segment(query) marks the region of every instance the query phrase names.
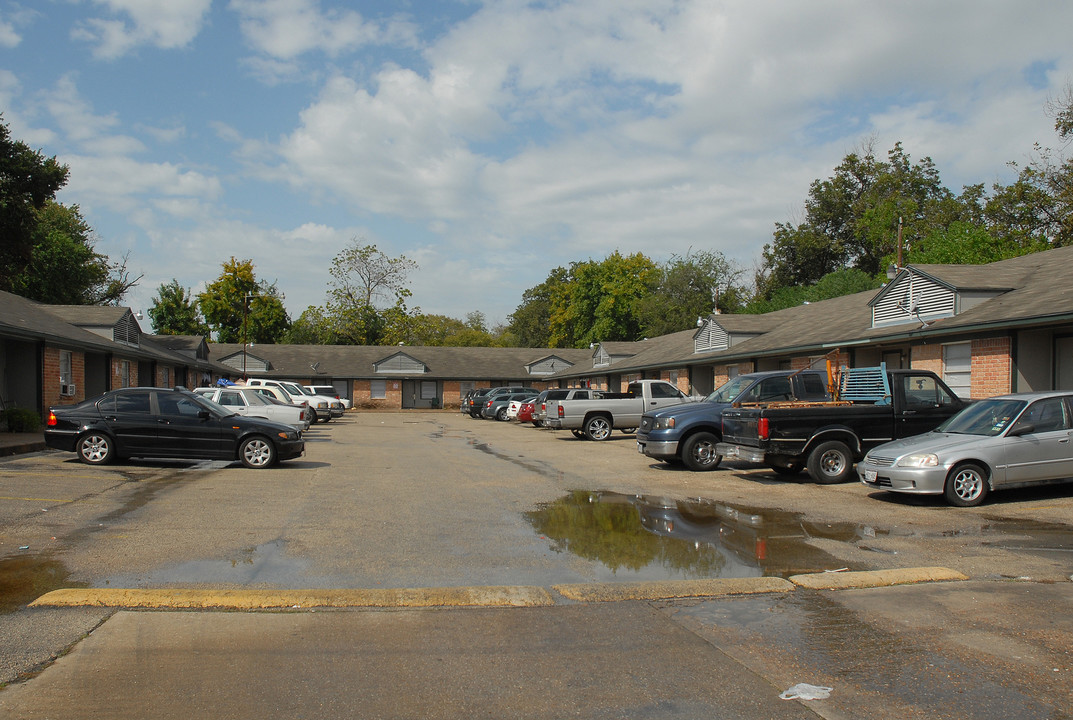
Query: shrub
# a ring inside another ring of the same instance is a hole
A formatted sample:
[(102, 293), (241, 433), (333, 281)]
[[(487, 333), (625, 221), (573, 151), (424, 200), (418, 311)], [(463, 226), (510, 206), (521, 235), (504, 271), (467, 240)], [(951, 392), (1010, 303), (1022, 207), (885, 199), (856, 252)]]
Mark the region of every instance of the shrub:
[(11, 408), (0, 412), (0, 417), (7, 426), (8, 431), (13, 433), (18, 432), (35, 432), (40, 429), (41, 421), (39, 416), (34, 411), (22, 408)]

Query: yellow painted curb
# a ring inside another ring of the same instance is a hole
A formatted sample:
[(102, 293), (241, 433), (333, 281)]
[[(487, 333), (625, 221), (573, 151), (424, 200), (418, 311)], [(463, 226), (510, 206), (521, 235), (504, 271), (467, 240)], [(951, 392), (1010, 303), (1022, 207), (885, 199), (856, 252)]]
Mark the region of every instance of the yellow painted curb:
[(568, 599), (585, 602), (609, 602), (627, 600), (651, 600), (696, 597), (705, 597), (760, 593), (791, 592), (795, 587), (784, 579), (772, 577), (753, 577), (749, 578), (654, 582), (570, 584), (554, 585), (553, 589)]
[(79, 606), (188, 609), (215, 608), (243, 610), (285, 608), (340, 607), (421, 607), (454, 606), (520, 607), (552, 605), (554, 601), (545, 588), (525, 586), (502, 586), (496, 587), (419, 588), (413, 589), (275, 590), (119, 589), (67, 589), (52, 591), (32, 602), (29, 606)]
[(969, 580), (968, 576), (948, 568), (940, 567), (922, 567), (871, 571), (823, 573), (796, 575), (789, 578), (790, 582), (803, 588), (830, 590), (872, 588), (914, 583)]

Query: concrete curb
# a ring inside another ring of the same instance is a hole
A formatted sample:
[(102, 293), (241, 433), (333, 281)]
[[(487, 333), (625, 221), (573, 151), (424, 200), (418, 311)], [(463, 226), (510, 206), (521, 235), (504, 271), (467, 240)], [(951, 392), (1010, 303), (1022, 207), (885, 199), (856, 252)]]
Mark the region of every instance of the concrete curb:
[(707, 597), (792, 591), (795, 587), (786, 580), (774, 577), (754, 577), (748, 578), (655, 582), (571, 584), (555, 585), (552, 589), (569, 599), (584, 602), (608, 602), (628, 600), (652, 600), (697, 597)]
[(942, 567), (923, 567), (856, 572), (818, 573), (791, 576), (788, 581), (803, 588), (825, 590), (860, 589), (916, 583), (969, 580), (968, 576), (956, 571)]
[(50, 592), (31, 603), (31, 607), (49, 606), (56, 607), (88, 606), (105, 607), (186, 609), (226, 609), (245, 610), (322, 607), (425, 607), (446, 606), (521, 607), (554, 605), (554, 600), (544, 588), (523, 586), (494, 587), (421, 588), (413, 589), (269, 590), (115, 589), (66, 589)]
[[(555, 599), (546, 588), (531, 586), (489, 586), (475, 587), (376, 589), (243, 590), (147, 589), (63, 589), (50, 592), (30, 603), (31, 607), (101, 607), (167, 609), (229, 609), (236, 610), (372, 607), (527, 607), (555, 605)], [(662, 600), (792, 592), (798, 587), (821, 590), (859, 589), (916, 583), (969, 580), (961, 573), (942, 566), (858, 572), (803, 574), (788, 578), (764, 577), (656, 582), (568, 584), (553, 585), (552, 589), (566, 599), (581, 602), (614, 602), (630, 600)]]

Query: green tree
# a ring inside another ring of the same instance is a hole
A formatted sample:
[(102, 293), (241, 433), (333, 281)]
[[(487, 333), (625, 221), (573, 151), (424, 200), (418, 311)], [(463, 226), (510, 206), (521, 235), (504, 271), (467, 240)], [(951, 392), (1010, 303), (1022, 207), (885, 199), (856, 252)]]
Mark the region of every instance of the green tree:
[(655, 263), (641, 253), (625, 256), (616, 251), (600, 262), (591, 261), (572, 263), (569, 273), (569, 281), (560, 285), (551, 300), (551, 314), (549, 320), (549, 343), (551, 347), (583, 347), (594, 342), (639, 339), (643, 337), (637, 311), (638, 302), (653, 290), (658, 272)]
[(852, 268), (844, 268), (825, 275), (818, 282), (808, 285), (781, 287), (773, 291), (770, 297), (755, 296), (744, 309), (743, 312), (761, 314), (807, 303), (811, 303), (855, 293), (878, 289), (881, 285), (881, 280), (860, 270)]
[(46, 303), (84, 305), (118, 304), (130, 288), (136, 285), (141, 276), (131, 279), (126, 269), (126, 258), (120, 263), (112, 263), (107, 256), (97, 253), (92, 240), (92, 230), (81, 216), (78, 206), (65, 206), (49, 199), (36, 213), (36, 222), (31, 233), (33, 244), (29, 261), (18, 276), (13, 279), (11, 291), (24, 297)]
[(523, 291), (522, 302), (508, 319), (508, 331), (516, 340), (516, 344), (521, 347), (550, 347), (550, 321), (554, 299), (565, 291), (565, 287), (569, 282), (569, 271), (562, 267), (555, 267), (549, 274), (545, 281), (534, 287)]
[(719, 252), (690, 251), (683, 256), (673, 256), (670, 260), (659, 265), (653, 292), (638, 299), (637, 312), (643, 334), (648, 337), (654, 337), (686, 329), (693, 326), (697, 317), (706, 317), (718, 306), (722, 312), (732, 312), (738, 309), (744, 292), (740, 285), (740, 271)]
[(185, 335), (208, 336), (211, 331), (199, 312), (196, 298), (191, 294), (190, 290), (180, 285), (174, 278), (170, 283), (161, 284), (147, 311), (155, 333), (166, 335)]
[(374, 245), (361, 245), (355, 239), (334, 258), (330, 272), (332, 278), (326, 306), (319, 313), (317, 324), (320, 334), (330, 334), (338, 344), (372, 345), (405, 342), (411, 331), (412, 312), (406, 306), (406, 300), (411, 294), (406, 286), (409, 273), (417, 267), (415, 263), (404, 256), (391, 257), (383, 253)]
[(223, 263), (223, 272), (217, 280), (206, 287), (205, 291), (198, 295), (198, 304), (203, 316), (219, 342), (230, 343), (254, 342), (259, 343), (275, 343), (284, 338), (290, 322), (275, 285), (258, 281), (255, 276), (252, 260), (238, 260), (233, 257)]
[(768, 298), (778, 288), (814, 284), (827, 274), (846, 267), (856, 268), (872, 276), (882, 271), (884, 258), (896, 253), (899, 233), (905, 246), (911, 247), (932, 233), (968, 217), (969, 210), (943, 184), (930, 157), (914, 163), (898, 142), (888, 153), (886, 161), (877, 160), (870, 147), (846, 156), (829, 179), (813, 181), (806, 201), (804, 221), (798, 224), (777, 223), (772, 242), (763, 248), (762, 271), (758, 277), (757, 290)]
[(47, 158), (41, 152), (32, 150), (24, 142), (12, 140), (8, 126), (0, 117), (0, 289), (16, 293), (20, 278), (24, 277), (34, 260), (34, 250), (40, 238), (37, 234), (39, 214), (66, 183), (68, 176), (68, 167), (59, 163), (55, 157)]

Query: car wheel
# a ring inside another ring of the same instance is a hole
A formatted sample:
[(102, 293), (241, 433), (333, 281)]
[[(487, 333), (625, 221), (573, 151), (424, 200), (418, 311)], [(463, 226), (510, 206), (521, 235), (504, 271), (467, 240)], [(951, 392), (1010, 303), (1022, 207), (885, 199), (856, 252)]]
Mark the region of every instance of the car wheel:
[(100, 465), (109, 463), (114, 459), (115, 453), (114, 443), (110, 436), (100, 433), (87, 433), (79, 438), (76, 445), (76, 450), (80, 460), (85, 463), (93, 465)]
[(541, 421), (535, 420), (530, 423), (535, 427), (541, 427), (542, 424)]
[(980, 505), (986, 497), (989, 491), (987, 471), (979, 465), (972, 463), (967, 463), (955, 467), (948, 476), (944, 488), (945, 499), (951, 504), (960, 507), (972, 507)]
[(506, 408), (502, 408), (496, 411), (495, 418), (498, 421), (506, 421)]
[(854, 473), (853, 466), (853, 456), (849, 448), (845, 443), (838, 441), (829, 441), (820, 444), (810, 453), (807, 464), (809, 474), (815, 482), (822, 484), (829, 484), (842, 483), (848, 481)]
[(803, 467), (798, 464), (792, 464), (790, 465), (771, 465), (770, 467), (776, 474), (784, 476), (796, 476), (802, 471)]
[(594, 441), (602, 441), (607, 439), (611, 436), (613, 429), (610, 419), (604, 415), (597, 415), (588, 419), (585, 424), (584, 433), (587, 438)]
[(718, 439), (714, 434), (706, 432), (698, 432), (688, 437), (682, 446), (682, 461), (688, 469), (695, 471), (708, 471), (716, 469), (721, 462), (722, 458), (716, 451)]
[(253, 436), (242, 441), (239, 448), (239, 457), (243, 465), (250, 468), (259, 469), (271, 466), (275, 462), (276, 454), (273, 444), (268, 439), (261, 436)]

